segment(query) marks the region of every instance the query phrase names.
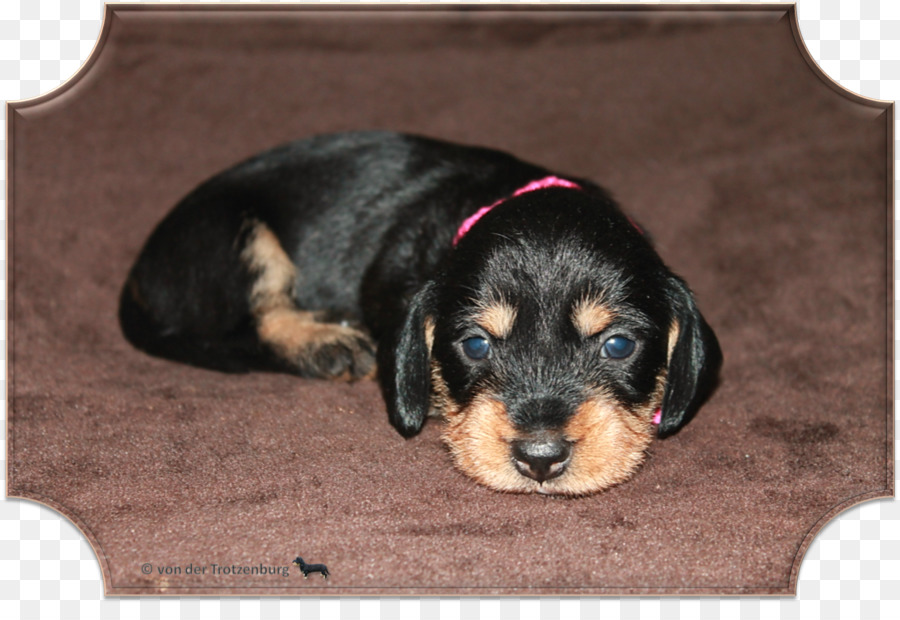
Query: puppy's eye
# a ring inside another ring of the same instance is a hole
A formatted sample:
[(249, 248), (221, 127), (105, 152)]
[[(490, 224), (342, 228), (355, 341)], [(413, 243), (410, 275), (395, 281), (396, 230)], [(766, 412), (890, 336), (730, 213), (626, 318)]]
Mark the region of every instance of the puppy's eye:
[(485, 338), (479, 337), (474, 337), (466, 339), (462, 343), (462, 347), (465, 354), (470, 358), (474, 360), (481, 360), (486, 358), (490, 352), (490, 344)]
[(623, 336), (613, 336), (606, 341), (603, 345), (601, 352), (602, 357), (606, 357), (616, 359), (622, 359), (627, 357), (632, 354), (635, 348), (635, 342)]

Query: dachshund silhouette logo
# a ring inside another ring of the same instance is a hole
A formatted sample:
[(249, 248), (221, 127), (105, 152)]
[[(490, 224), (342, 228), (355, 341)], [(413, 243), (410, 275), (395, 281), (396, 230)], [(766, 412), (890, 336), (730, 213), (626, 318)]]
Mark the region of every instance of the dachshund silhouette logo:
[(308, 578), (309, 574), (319, 572), (323, 578), (327, 580), (330, 575), (329, 571), (326, 565), (322, 564), (308, 564), (299, 556), (291, 563), (296, 566), (297, 566), (305, 578)]

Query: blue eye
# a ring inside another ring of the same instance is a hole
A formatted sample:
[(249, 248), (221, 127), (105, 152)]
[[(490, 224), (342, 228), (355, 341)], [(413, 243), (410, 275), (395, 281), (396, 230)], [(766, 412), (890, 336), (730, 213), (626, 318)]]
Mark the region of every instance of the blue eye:
[(485, 338), (479, 337), (473, 337), (467, 339), (462, 342), (462, 347), (465, 354), (470, 358), (476, 360), (481, 360), (486, 358), (490, 352), (490, 344)]
[(601, 356), (616, 359), (620, 359), (625, 358), (632, 354), (635, 348), (635, 342), (623, 336), (613, 336), (604, 343), (601, 352)]

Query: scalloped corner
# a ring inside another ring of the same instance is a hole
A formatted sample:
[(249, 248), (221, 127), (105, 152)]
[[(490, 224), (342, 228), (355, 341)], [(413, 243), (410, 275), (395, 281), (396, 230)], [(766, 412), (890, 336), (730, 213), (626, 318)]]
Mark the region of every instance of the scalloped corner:
[(66, 507), (52, 499), (33, 494), (26, 494), (22, 491), (7, 490), (6, 500), (28, 501), (48, 508), (67, 520), (75, 527), (88, 543), (94, 554), (100, 569), (105, 595), (109, 596), (112, 592), (111, 577), (107, 556), (96, 537), (87, 525)]
[(836, 505), (829, 510), (815, 523), (811, 526), (796, 552), (791, 568), (788, 587), (788, 594), (796, 597), (801, 565), (814, 540), (824, 529), (827, 525), (836, 520), (843, 514), (856, 507), (866, 503), (874, 501), (895, 500), (896, 496), (893, 487), (872, 491), (850, 498)]
[(12, 110), (22, 110), (40, 105), (58, 98), (66, 93), (78, 84), (82, 82), (96, 64), (108, 39), (114, 15), (117, 7), (109, 4), (104, 4), (104, 8), (99, 35), (86, 59), (75, 72), (61, 83), (49, 91), (27, 99), (7, 101), (8, 108)]
[(845, 87), (825, 72), (812, 55), (804, 40), (800, 28), (797, 6), (795, 2), (788, 9), (785, 16), (789, 21), (794, 40), (799, 52), (813, 73), (827, 86), (832, 90), (848, 100), (871, 107), (887, 110), (893, 105), (893, 101), (873, 98), (855, 92)]

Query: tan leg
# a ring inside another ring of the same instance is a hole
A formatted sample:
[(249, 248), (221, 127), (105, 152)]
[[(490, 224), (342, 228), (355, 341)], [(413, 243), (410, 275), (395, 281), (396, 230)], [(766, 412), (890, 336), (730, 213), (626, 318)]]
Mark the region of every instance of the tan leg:
[(363, 377), (375, 373), (375, 345), (365, 333), (353, 327), (342, 324), (316, 321), (316, 313), (298, 308), (293, 300), (292, 292), (296, 278), (296, 267), (284, 251), (277, 238), (265, 224), (255, 221), (241, 256), (256, 278), (250, 293), (251, 311), (255, 318), (259, 339), (291, 370), (303, 376), (350, 379)]

